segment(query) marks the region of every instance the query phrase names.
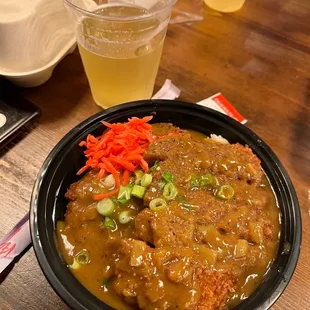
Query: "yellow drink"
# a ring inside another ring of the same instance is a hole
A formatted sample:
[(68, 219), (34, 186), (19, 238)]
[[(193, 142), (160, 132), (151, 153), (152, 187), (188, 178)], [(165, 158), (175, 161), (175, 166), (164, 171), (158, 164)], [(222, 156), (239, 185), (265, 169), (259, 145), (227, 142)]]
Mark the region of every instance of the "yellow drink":
[(204, 0), (205, 3), (211, 8), (218, 11), (223, 12), (234, 12), (240, 9), (243, 5), (245, 1), (246, 0)]
[[(154, 17), (148, 19), (144, 19), (125, 22), (119, 22), (115, 20), (97, 19), (87, 17), (82, 19), (78, 26), (78, 45), (86, 74), (88, 78), (93, 97), (97, 104), (105, 108), (124, 102), (142, 99), (146, 99), (151, 98), (160, 60), (167, 25), (163, 25)], [(139, 16), (147, 13), (146, 10), (136, 6), (116, 5), (106, 5), (97, 8), (94, 13), (104, 16), (115, 17)]]

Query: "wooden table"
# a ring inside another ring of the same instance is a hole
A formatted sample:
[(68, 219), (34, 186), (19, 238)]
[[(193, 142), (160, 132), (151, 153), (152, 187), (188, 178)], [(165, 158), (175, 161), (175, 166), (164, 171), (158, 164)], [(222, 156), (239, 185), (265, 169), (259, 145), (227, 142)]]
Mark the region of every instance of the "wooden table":
[[(195, 102), (210, 96), (221, 91), (248, 120), (248, 126), (266, 141), (273, 149), (289, 172), (298, 193), (303, 220), (303, 240), (300, 259), (294, 276), (285, 292), (272, 309), (310, 309), (310, 121), (310, 1), (300, 0), (247, 0), (243, 9), (233, 14), (222, 15), (206, 8), (204, 21), (188, 25), (182, 24), (170, 26), (167, 37), (156, 85), (156, 89), (169, 77), (182, 91), (181, 99)], [(93, 102), (78, 52), (76, 51), (58, 65), (52, 77), (45, 85), (24, 91), (25, 96), (42, 109), (43, 115), (36, 124), (1, 152), (0, 167), (1, 186), (0, 191), (0, 236), (4, 235), (28, 210), (30, 197), (33, 184), (41, 165), (49, 152), (63, 135), (84, 119), (100, 110)], [(27, 252), (12, 269), (0, 286), (0, 309), (64, 309), (68, 308), (54, 292), (43, 275), (37, 262), (32, 248)]]

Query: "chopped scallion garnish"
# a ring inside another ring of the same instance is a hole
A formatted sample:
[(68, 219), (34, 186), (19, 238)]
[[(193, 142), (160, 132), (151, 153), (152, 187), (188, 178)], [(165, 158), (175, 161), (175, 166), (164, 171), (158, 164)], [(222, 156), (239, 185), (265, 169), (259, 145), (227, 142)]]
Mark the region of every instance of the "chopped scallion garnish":
[(121, 186), (118, 194), (117, 199), (125, 199), (129, 200), (131, 196), (131, 194), (132, 188), (128, 186), (125, 187)]
[(102, 281), (102, 286), (107, 286), (108, 282), (109, 284), (109, 279), (108, 278), (104, 278)]
[(165, 200), (161, 198), (156, 198), (152, 200), (149, 204), (150, 209), (155, 212), (157, 212), (163, 210), (167, 208), (167, 204)]
[(76, 254), (75, 258), (77, 262), (78, 263), (82, 265), (88, 264), (90, 262), (88, 252), (85, 250), (80, 251), (78, 254)]
[(214, 177), (210, 174), (207, 174), (203, 175), (198, 178), (194, 175), (190, 177), (192, 178), (190, 179), (192, 186), (199, 187), (201, 187), (211, 185), (215, 185), (216, 183), (216, 178)]
[(186, 209), (188, 211), (192, 210), (191, 209), (191, 205), (186, 203), (184, 203), (180, 206), (182, 206), (182, 208)]
[(134, 185), (132, 189), (131, 195), (138, 198), (143, 198), (144, 194), (145, 194), (146, 188), (142, 186), (138, 185)]
[(166, 182), (164, 181), (160, 181), (158, 185), (160, 191), (163, 191), (164, 187), (166, 184)]
[(216, 192), (216, 196), (219, 198), (226, 200), (228, 200), (234, 197), (235, 192), (233, 188), (229, 185), (221, 185)]
[(177, 188), (171, 183), (167, 183), (164, 187), (163, 191), (163, 195), (166, 200), (172, 200), (177, 196), (178, 192)]
[(114, 230), (117, 228), (116, 224), (114, 220), (108, 217), (105, 217), (104, 223), (104, 227), (109, 229)]
[(156, 160), (154, 164), (150, 169), (150, 171), (151, 173), (157, 170), (158, 167), (160, 162), (159, 160)]
[(112, 214), (114, 210), (114, 203), (111, 199), (107, 198), (105, 198), (97, 203), (97, 207), (96, 207), (99, 214), (104, 215), (102, 216), (107, 216)]
[(103, 184), (105, 187), (110, 188), (110, 189), (115, 187), (115, 183), (116, 183), (114, 178), (112, 174), (111, 174), (107, 176), (104, 181)]
[(200, 178), (200, 182), (199, 180), (200, 186), (203, 186), (212, 185), (214, 181), (213, 176), (210, 174), (205, 174), (207, 175), (202, 175)]
[(199, 179), (195, 176), (193, 175), (191, 178), (191, 184), (196, 187), (199, 187), (200, 185)]
[(86, 250), (83, 250), (78, 253), (77, 253), (73, 259), (73, 265), (72, 263), (69, 267), (72, 269), (76, 270), (80, 268), (83, 265), (90, 263), (90, 261), (88, 253)]
[(76, 270), (80, 268), (81, 266), (77, 261), (75, 257), (73, 260), (73, 263), (70, 265), (69, 266), (71, 269)]
[(144, 174), (144, 175), (141, 180), (141, 186), (146, 187), (148, 187), (152, 182), (152, 175), (150, 174)]
[(188, 211), (192, 210), (191, 209), (191, 204), (186, 203), (185, 198), (184, 196), (180, 196), (178, 200), (179, 200), (180, 204), (180, 206)]
[(174, 179), (174, 176), (169, 172), (167, 171), (163, 173), (162, 178), (168, 183), (173, 183)]
[(119, 205), (123, 205), (127, 203), (129, 200), (128, 200), (124, 198), (122, 199), (118, 199), (117, 202)]
[(138, 169), (139, 170), (134, 171), (135, 177), (136, 177), (135, 182), (135, 184), (139, 184), (144, 174), (142, 170)]
[(129, 223), (132, 219), (131, 215), (130, 217), (130, 212), (128, 211), (123, 211), (118, 215), (118, 219), (121, 224), (125, 224)]

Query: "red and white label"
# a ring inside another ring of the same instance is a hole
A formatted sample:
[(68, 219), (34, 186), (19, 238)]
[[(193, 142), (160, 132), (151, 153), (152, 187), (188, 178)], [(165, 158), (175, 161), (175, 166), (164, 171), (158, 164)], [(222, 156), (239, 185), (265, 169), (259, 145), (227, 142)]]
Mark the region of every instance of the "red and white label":
[(219, 93), (212, 96), (197, 103), (198, 104), (204, 106), (222, 113), (229, 116), (239, 122), (243, 124), (244, 124), (248, 121), (228, 102), (228, 100), (220, 93)]
[(29, 213), (27, 213), (16, 225), (11, 231), (0, 240), (0, 273), (13, 261), (15, 257), (19, 255), (31, 242), (30, 232), (29, 227)]

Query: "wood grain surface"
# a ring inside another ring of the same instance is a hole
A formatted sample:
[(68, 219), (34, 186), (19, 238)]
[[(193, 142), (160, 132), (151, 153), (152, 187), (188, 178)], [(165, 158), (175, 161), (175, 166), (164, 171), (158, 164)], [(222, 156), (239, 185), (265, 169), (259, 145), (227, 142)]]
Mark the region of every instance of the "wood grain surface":
[[(272, 309), (310, 309), (310, 129), (310, 1), (302, 0), (247, 0), (242, 10), (233, 14), (221, 14), (206, 8), (204, 21), (191, 24), (182, 24), (170, 25), (166, 40), (156, 85), (156, 90), (169, 77), (182, 91), (181, 99), (193, 102), (201, 100), (218, 92), (222, 92), (229, 100), (248, 120), (248, 126), (271, 146), (286, 168), (295, 186), (299, 198), (303, 221), (303, 238), (300, 259), (294, 276), (285, 292)], [(78, 52), (76, 50), (72, 55), (68, 56), (59, 64), (50, 80), (42, 86), (23, 91), (26, 97), (41, 108), (43, 113), (40, 119), (5, 148), (0, 155), (0, 237), (10, 230), (14, 225), (28, 210), (33, 183), (42, 163), (50, 151), (64, 134), (81, 121), (100, 110), (93, 101)], [(0, 286), (0, 309), (16, 310), (23, 309), (68, 309), (52, 289), (43, 275), (37, 262), (32, 247), (10, 270)]]

